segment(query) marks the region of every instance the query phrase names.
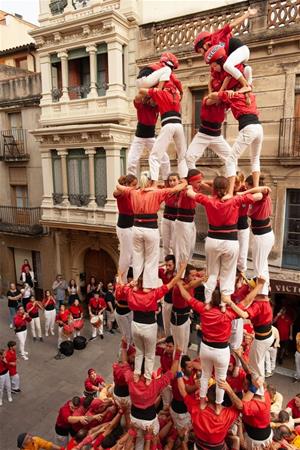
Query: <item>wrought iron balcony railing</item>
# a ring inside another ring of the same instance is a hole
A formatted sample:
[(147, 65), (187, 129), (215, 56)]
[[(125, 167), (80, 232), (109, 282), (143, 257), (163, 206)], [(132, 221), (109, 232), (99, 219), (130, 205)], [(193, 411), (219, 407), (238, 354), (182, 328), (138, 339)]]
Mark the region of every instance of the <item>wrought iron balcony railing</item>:
[(6, 162), (23, 161), (28, 161), (30, 157), (27, 151), (27, 130), (16, 128), (12, 128), (14, 129), (0, 131), (0, 159)]
[(295, 118), (281, 118), (280, 123), (279, 143), (278, 154), (279, 158), (300, 159), (300, 118)]
[(30, 235), (38, 235), (43, 233), (43, 228), (40, 224), (41, 214), (41, 208), (37, 207), (33, 208), (25, 207), (0, 206), (0, 231), (3, 232)]

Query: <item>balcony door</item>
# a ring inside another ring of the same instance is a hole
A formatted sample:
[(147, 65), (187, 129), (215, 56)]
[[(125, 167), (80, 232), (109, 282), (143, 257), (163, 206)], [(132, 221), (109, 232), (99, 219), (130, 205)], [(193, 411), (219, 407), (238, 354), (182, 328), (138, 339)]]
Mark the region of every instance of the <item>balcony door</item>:
[(27, 210), (28, 206), (28, 190), (27, 185), (14, 185), (16, 186), (12, 186), (12, 204), (17, 207), (16, 211), (15, 212), (15, 216), (16, 224), (23, 225), (24, 225), (28, 224), (29, 218), (29, 211)]

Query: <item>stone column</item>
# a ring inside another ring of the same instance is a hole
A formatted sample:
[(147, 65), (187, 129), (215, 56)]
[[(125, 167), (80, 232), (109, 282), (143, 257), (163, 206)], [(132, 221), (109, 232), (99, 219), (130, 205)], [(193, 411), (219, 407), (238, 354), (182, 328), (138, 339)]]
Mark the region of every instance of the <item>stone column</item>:
[(90, 91), (88, 95), (88, 98), (93, 98), (98, 97), (97, 89), (96, 85), (97, 81), (97, 48), (95, 45), (91, 45), (86, 48), (86, 50), (89, 54), (90, 68)]
[(62, 96), (60, 100), (63, 101), (67, 101), (69, 100), (68, 89), (68, 55), (66, 51), (62, 51), (62, 52), (57, 53), (57, 55), (61, 60), (62, 83)]
[(120, 92), (124, 93), (123, 86), (123, 74), (122, 51), (122, 44), (116, 40), (107, 43), (108, 61), (108, 89), (107, 94), (113, 93)]
[(56, 272), (57, 274), (61, 274), (62, 272), (61, 260), (60, 247), (60, 241), (61, 233), (60, 231), (56, 231), (54, 235), (55, 241), (56, 260)]
[(95, 192), (95, 171), (94, 160), (94, 156), (96, 153), (96, 149), (93, 147), (89, 148), (85, 148), (85, 154), (88, 155), (89, 161), (89, 192), (90, 196), (89, 203), (88, 207), (96, 208), (97, 206)]
[(66, 158), (68, 154), (68, 152), (65, 148), (64, 150), (60, 150), (56, 153), (60, 156), (61, 160), (61, 164), (62, 184), (63, 196), (63, 200), (61, 204), (63, 206), (68, 206), (70, 205), (68, 195), (68, 189), (67, 170), (67, 163)]
[(41, 73), (42, 91), (42, 97), (41, 104), (51, 102), (52, 100), (52, 84), (51, 61), (49, 53), (48, 55), (40, 56), (40, 69)]
[(113, 195), (117, 181), (120, 176), (120, 147), (116, 148), (115, 146), (105, 147), (106, 153), (106, 163), (107, 185), (107, 201), (105, 207), (110, 209), (112, 208), (116, 209), (116, 204)]
[(42, 149), (41, 152), (42, 175), (43, 181), (43, 195), (42, 206), (53, 206), (53, 200), (52, 196), (53, 192), (53, 178), (51, 150), (49, 149)]

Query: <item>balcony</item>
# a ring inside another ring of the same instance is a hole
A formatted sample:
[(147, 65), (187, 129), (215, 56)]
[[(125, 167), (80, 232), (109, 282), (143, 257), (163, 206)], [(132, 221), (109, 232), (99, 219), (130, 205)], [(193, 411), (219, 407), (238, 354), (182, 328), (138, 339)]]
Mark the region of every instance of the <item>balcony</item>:
[(4, 206), (0, 206), (0, 232), (33, 236), (43, 234), (43, 228), (40, 224), (41, 214), (41, 208), (37, 207), (33, 208), (22, 207)]
[(291, 166), (300, 165), (300, 118), (284, 118), (280, 120), (278, 156), (281, 164)]
[(21, 162), (28, 161), (30, 157), (27, 151), (27, 130), (14, 128), (10, 130), (4, 130), (0, 132), (0, 160), (10, 163), (15, 162)]

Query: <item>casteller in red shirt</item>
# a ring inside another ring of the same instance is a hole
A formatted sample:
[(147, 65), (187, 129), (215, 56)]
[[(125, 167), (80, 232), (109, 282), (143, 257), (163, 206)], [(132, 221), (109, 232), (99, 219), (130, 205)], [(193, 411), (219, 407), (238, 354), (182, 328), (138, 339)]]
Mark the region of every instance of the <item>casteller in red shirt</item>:
[(13, 376), (17, 374), (17, 365), (16, 367), (17, 358), (16, 351), (12, 348), (11, 348), (7, 350), (5, 354), (5, 359), (6, 359), (9, 372), (9, 376)]
[(300, 396), (296, 395), (296, 397), (290, 400), (287, 404), (286, 408), (290, 408), (291, 410), (291, 414), (293, 419), (297, 419), (300, 418)]
[(280, 338), (280, 341), (288, 341), (290, 336), (290, 330), (292, 323), (293, 325), (293, 321), (288, 315), (284, 314), (281, 314), (274, 322), (274, 324), (278, 330)]

